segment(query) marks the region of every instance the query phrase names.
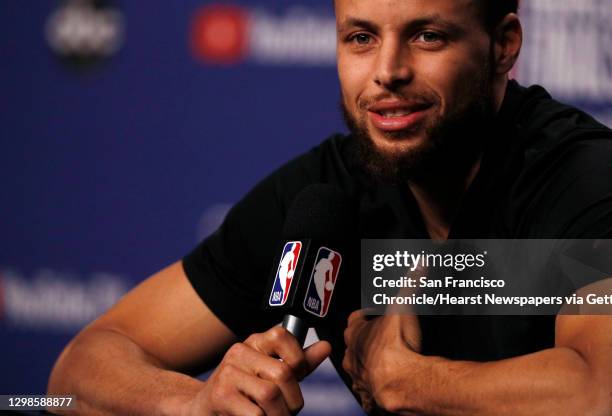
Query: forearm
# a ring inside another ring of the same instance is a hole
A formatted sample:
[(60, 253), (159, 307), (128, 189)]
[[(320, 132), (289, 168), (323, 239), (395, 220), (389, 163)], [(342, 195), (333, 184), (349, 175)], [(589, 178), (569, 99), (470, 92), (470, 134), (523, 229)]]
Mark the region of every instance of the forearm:
[(387, 409), (394, 413), (409, 415), (477, 416), (481, 415), (512, 416), (531, 415), (550, 415), (559, 416), (570, 415), (609, 416), (608, 391), (598, 381), (583, 358), (574, 350), (567, 348), (555, 348), (523, 356), (494, 362), (482, 363), (448, 360), (437, 357), (419, 357), (414, 366), (407, 367), (404, 376), (391, 381), (382, 401)]
[(77, 399), (78, 410), (75, 414), (100, 415), (121, 414), (148, 415), (180, 414), (180, 410), (202, 387), (202, 382), (188, 376), (163, 369), (161, 364), (126, 337), (113, 331), (97, 330), (83, 334), (75, 339), (63, 353), (54, 367), (49, 383), (49, 393), (58, 394), (74, 394)]

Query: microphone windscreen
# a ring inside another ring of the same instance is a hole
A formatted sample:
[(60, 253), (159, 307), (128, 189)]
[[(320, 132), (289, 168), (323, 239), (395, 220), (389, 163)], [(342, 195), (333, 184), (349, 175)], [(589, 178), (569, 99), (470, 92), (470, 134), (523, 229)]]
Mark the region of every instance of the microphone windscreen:
[(357, 226), (356, 207), (355, 202), (350, 199), (348, 195), (339, 188), (329, 184), (314, 184), (306, 187), (297, 194), (288, 211), (283, 230), (283, 236), (287, 239), (298, 239), (307, 238), (319, 240), (332, 240), (349, 238), (356, 233)]

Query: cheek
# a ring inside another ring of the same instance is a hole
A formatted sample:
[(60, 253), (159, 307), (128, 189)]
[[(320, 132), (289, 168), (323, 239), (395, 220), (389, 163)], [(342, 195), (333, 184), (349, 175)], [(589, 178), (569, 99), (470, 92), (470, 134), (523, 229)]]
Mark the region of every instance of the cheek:
[(474, 80), (480, 78), (483, 68), (476, 63), (480, 61), (475, 57), (469, 61), (471, 65), (466, 65), (466, 57), (455, 57), (451, 56), (434, 62), (431, 61), (418, 72), (422, 75), (422, 79), (438, 96), (443, 112), (464, 101), (467, 97), (471, 97), (475, 94), (474, 87), (475, 85)]
[(367, 87), (369, 78), (369, 73), (367, 63), (353, 58), (346, 57), (339, 53), (338, 58), (338, 74), (343, 98), (346, 106), (352, 109), (356, 109), (357, 105), (357, 101)]

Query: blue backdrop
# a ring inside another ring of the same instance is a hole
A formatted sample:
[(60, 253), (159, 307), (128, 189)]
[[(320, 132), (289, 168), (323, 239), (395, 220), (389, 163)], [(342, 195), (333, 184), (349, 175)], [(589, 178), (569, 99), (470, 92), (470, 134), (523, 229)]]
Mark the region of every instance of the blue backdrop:
[[(242, 0), (231, 3), (199, 0), (138, 2), (78, 0), (35, 2), (8, 0), (0, 3), (0, 52), (0, 176), (2, 180), (0, 222), (0, 393), (44, 393), (51, 366), (64, 345), (79, 329), (113, 304), (122, 294), (145, 277), (183, 256), (218, 224), (229, 207), (261, 178), (289, 159), (322, 141), (330, 133), (344, 130), (338, 110), (338, 89), (334, 61), (335, 26), (330, 0)], [(526, 42), (515, 76), (526, 83), (541, 83), (562, 99), (580, 106), (610, 125), (612, 117), (612, 0), (586, 0), (569, 4), (548, 0), (530, 0), (523, 8)], [(327, 364), (304, 384), (306, 407), (303, 414), (361, 414), (354, 401)]]

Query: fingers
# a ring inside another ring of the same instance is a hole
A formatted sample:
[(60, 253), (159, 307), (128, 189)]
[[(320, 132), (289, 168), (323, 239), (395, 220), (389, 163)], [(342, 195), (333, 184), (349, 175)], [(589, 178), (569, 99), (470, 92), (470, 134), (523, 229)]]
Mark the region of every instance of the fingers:
[(214, 383), (208, 401), (213, 414), (225, 414), (233, 416), (249, 416), (253, 415), (270, 416), (287, 416), (291, 414), (284, 400), (280, 389), (273, 383), (255, 376), (232, 364), (222, 364), (221, 369), (217, 375), (208, 382)]
[(319, 342), (304, 351), (292, 334), (282, 327), (276, 327), (264, 333), (251, 335), (244, 343), (236, 343), (227, 351), (222, 361), (206, 383), (206, 387), (203, 391), (196, 405), (208, 411), (208, 414), (286, 416), (295, 414), (303, 408), (304, 402), (296, 375), (303, 377), (314, 369), (329, 355), (331, 348), (328, 342)]
[(210, 397), (204, 400), (208, 401), (208, 405), (211, 411), (197, 412), (197, 414), (221, 414), (235, 416), (265, 416), (265, 412), (259, 405), (255, 403), (246, 395), (233, 386), (233, 388), (227, 388), (217, 385), (213, 390)]
[(263, 367), (259, 367), (256, 375), (277, 387), (281, 394), (281, 398), (291, 412), (296, 413), (304, 407), (304, 400), (298, 383), (291, 368), (285, 363), (276, 359), (269, 357), (265, 357), (268, 362)]
[(354, 311), (349, 315), (348, 320), (348, 326), (352, 323), (357, 320), (363, 320), (368, 321), (373, 319), (379, 316), (381, 314), (377, 313), (377, 308), (365, 308), (363, 309), (359, 309)]
[(250, 336), (244, 343), (250, 346), (254, 349), (263, 353), (269, 356), (276, 356), (291, 367), (295, 374), (307, 374), (309, 369), (306, 362), (304, 350), (295, 337), (284, 328), (277, 326), (263, 333)]
[(301, 380), (313, 371), (320, 365), (322, 361), (330, 355), (331, 351), (331, 345), (325, 341), (319, 341), (313, 344), (304, 351), (294, 336), (285, 329), (281, 327), (276, 327), (262, 334), (254, 334), (245, 341), (246, 344), (263, 353), (269, 356), (277, 356), (292, 369), (296, 379)]
[(289, 416), (296, 413), (303, 407), (303, 401), (299, 409), (290, 410), (282, 391), (281, 387), (273, 382), (263, 379), (247, 373), (243, 373), (241, 377), (237, 381), (236, 387), (241, 392), (248, 397), (259, 406), (266, 416)]
[(326, 341), (319, 341), (309, 346), (304, 352), (305, 358), (307, 365), (307, 373), (302, 375), (298, 375), (298, 379), (300, 380), (305, 377), (317, 368), (331, 353), (331, 344)]
[(331, 345), (325, 341), (318, 341), (304, 351), (294, 336), (282, 327), (276, 327), (266, 332), (250, 336), (244, 343), (236, 343), (227, 352), (208, 382), (208, 387), (204, 395), (212, 397), (208, 409), (219, 409), (218, 414), (244, 415), (286, 416), (296, 413), (303, 408), (304, 402), (298, 381), (314, 370), (331, 352)]
[(353, 338), (358, 334), (359, 334), (364, 325), (368, 322), (363, 319), (362, 311), (360, 310), (352, 313), (349, 317), (349, 321), (347, 327), (344, 332), (344, 341), (347, 348), (351, 348), (353, 343)]
[(352, 344), (354, 336), (360, 332), (364, 325), (371, 321), (380, 317), (380, 316), (374, 314), (375, 310), (371, 308), (367, 308), (365, 309), (361, 309), (354, 311), (350, 314), (348, 318), (347, 327), (344, 332), (344, 337), (345, 345), (350, 348)]
[(349, 351), (348, 348), (345, 352), (343, 359), (341, 364), (343, 369), (352, 377), (353, 369), (352, 360), (352, 356)]
[(348, 326), (349, 326), (355, 322), (357, 320), (365, 319), (364, 318), (365, 314), (363, 309), (359, 309), (354, 311), (349, 315), (348, 320)]
[(298, 383), (291, 367), (286, 363), (275, 358), (265, 355), (245, 344), (235, 344), (226, 355), (228, 362), (245, 372), (251, 377), (255, 377), (264, 380), (266, 383), (274, 385), (280, 394), (280, 398), (288, 409), (292, 412), (297, 412), (303, 407), (304, 403), (303, 397)]

